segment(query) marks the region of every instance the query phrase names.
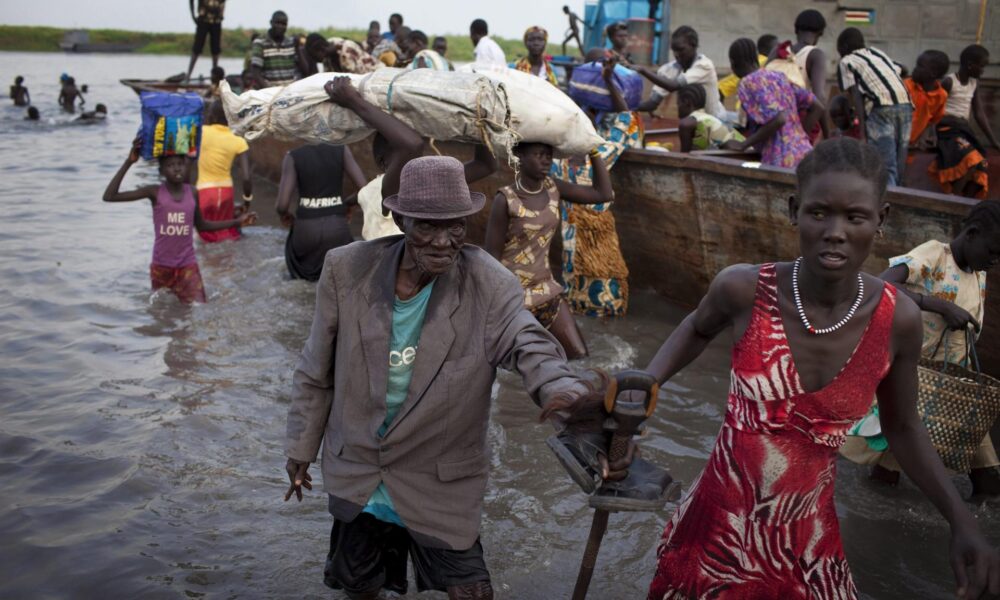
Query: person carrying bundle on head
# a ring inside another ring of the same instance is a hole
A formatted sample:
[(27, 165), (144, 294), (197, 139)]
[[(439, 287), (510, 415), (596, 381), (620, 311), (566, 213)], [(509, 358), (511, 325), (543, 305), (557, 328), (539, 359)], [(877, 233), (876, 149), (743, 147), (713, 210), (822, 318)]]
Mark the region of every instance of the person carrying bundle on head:
[(103, 197), (104, 202), (126, 202), (146, 199), (152, 203), (155, 238), (150, 269), (151, 286), (154, 291), (164, 288), (174, 293), (181, 302), (206, 302), (205, 292), (193, 245), (193, 231), (208, 232), (252, 225), (256, 222), (256, 213), (248, 212), (237, 218), (210, 222), (204, 218), (198, 204), (198, 193), (188, 182), (188, 158), (182, 154), (165, 153), (158, 157), (160, 174), (164, 181), (158, 185), (144, 186), (128, 192), (120, 192), (120, 186), (129, 168), (139, 160), (143, 139), (137, 136), (124, 163), (108, 184)]

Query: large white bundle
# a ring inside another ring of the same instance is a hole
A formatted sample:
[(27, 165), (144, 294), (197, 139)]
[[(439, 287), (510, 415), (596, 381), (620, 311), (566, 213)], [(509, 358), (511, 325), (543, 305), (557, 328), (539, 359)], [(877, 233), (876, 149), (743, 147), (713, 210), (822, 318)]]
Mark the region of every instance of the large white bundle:
[(540, 142), (553, 146), (559, 154), (565, 156), (584, 155), (604, 141), (597, 133), (591, 120), (570, 97), (543, 78), (513, 69), (499, 69), (471, 65), (471, 71), (484, 75), (505, 87), (509, 100), (511, 115), (511, 125), (517, 134), (519, 141)]
[[(319, 108), (325, 103), (330, 104), (323, 86), (330, 78), (321, 73), (297, 81), (285, 87), (271, 87), (259, 90), (251, 90), (238, 95), (234, 94), (225, 80), (220, 83), (220, 95), (230, 128), (235, 133), (251, 141), (265, 134), (288, 140), (302, 139), (312, 142), (348, 143), (361, 139), (370, 132), (365, 123), (352, 112), (337, 107), (333, 110)], [(356, 87), (364, 75), (345, 74)]]
[[(517, 71), (451, 72), (423, 69), (407, 70), (384, 68), (366, 75), (346, 75), (366, 100), (397, 117), (423, 136), (443, 141), (487, 143), (499, 157), (510, 158), (510, 147), (520, 140), (548, 143), (562, 156), (585, 154), (602, 141), (588, 118), (571, 99), (546, 81)], [(251, 140), (265, 134), (285, 139), (345, 144), (360, 140), (371, 133), (371, 129), (351, 111), (329, 102), (324, 86), (332, 74), (320, 73), (285, 86), (245, 92), (237, 97), (223, 81), (221, 95), (230, 126), (235, 133)]]
[[(509, 127), (509, 115), (505, 90), (487, 77), (471, 73), (440, 73), (428, 69), (406, 70), (384, 68), (365, 75), (336, 75), (348, 77), (366, 100), (397, 117), (424, 136), (442, 140), (487, 143), (492, 147), (510, 147), (513, 135)], [(330, 102), (323, 86), (333, 77), (327, 73), (319, 73), (286, 86), (249, 91), (237, 96), (223, 82), (221, 96), (230, 126), (235, 133), (251, 140), (266, 134), (282, 139), (345, 144), (363, 139), (373, 131), (354, 112)]]

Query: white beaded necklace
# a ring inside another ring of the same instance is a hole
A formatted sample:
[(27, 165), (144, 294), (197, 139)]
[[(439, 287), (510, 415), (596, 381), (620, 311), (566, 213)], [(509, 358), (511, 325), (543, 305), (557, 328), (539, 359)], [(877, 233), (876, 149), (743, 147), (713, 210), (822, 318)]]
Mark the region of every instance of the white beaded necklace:
[(839, 329), (847, 323), (853, 316), (863, 301), (864, 293), (864, 288), (862, 274), (858, 273), (858, 293), (854, 302), (843, 319), (830, 327), (819, 329), (813, 327), (805, 313), (801, 299), (798, 282), (798, 275), (802, 257), (798, 257), (793, 264), (793, 278), (792, 278), (794, 302), (799, 316), (807, 331), (815, 335), (820, 335), (830, 333)]
[(533, 191), (528, 189), (523, 185), (519, 174), (515, 179), (515, 183), (517, 188), (529, 195), (534, 195), (542, 192), (545, 187), (545, 180), (543, 179), (541, 184), (538, 189)]

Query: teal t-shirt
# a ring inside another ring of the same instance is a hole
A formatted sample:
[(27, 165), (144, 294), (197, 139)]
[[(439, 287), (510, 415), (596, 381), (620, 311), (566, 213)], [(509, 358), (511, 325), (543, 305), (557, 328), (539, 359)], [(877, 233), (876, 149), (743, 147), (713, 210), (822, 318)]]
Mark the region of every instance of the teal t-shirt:
[[(389, 355), (389, 364), (386, 397), (387, 410), (385, 419), (378, 432), (379, 437), (384, 436), (407, 396), (418, 349), (417, 346), (433, 286), (433, 280), (411, 299), (405, 301), (394, 298)], [(385, 484), (380, 483), (363, 510), (382, 521), (405, 527), (396, 511)]]

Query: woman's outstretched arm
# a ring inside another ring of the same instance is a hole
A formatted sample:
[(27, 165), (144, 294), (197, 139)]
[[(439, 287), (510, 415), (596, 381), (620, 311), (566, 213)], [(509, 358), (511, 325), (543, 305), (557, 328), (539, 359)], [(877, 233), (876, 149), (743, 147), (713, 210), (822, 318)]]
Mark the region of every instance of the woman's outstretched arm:
[(699, 356), (713, 339), (721, 332), (735, 323), (738, 318), (752, 309), (759, 270), (759, 266), (742, 264), (728, 267), (717, 275), (695, 311), (687, 316), (662, 345), (645, 369), (662, 384)]

